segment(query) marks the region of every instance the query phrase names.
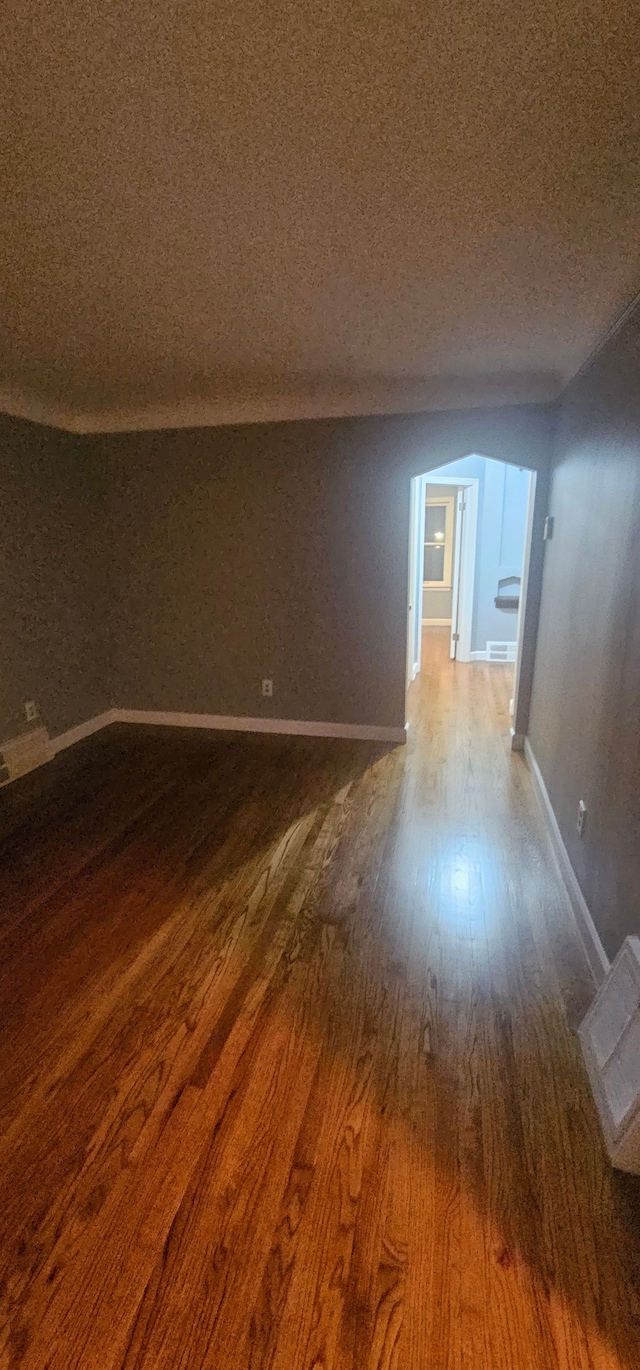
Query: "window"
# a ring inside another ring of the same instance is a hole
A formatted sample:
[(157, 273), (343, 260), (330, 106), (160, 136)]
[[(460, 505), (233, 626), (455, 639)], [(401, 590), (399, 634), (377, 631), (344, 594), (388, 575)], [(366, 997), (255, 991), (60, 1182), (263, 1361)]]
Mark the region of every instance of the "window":
[(452, 585), (452, 579), (454, 511), (454, 498), (450, 496), (427, 496), (425, 514), (424, 571), (424, 587), (432, 589), (449, 589)]

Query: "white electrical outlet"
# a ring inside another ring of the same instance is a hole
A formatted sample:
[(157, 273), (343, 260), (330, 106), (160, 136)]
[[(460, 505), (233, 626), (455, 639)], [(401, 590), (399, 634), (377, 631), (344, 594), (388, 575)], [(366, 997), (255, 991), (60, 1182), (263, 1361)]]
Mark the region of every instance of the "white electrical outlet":
[(29, 700), (31, 701), (25, 701), (24, 708), (24, 712), (26, 721), (29, 722), (35, 721), (39, 717), (39, 713), (37, 705), (35, 701)]
[(263, 697), (270, 698), (273, 696), (273, 679), (266, 678), (261, 681), (261, 692)]
[(578, 809), (577, 825), (576, 825), (578, 834), (581, 838), (584, 834), (584, 830), (587, 813), (587, 807), (584, 801), (580, 799)]

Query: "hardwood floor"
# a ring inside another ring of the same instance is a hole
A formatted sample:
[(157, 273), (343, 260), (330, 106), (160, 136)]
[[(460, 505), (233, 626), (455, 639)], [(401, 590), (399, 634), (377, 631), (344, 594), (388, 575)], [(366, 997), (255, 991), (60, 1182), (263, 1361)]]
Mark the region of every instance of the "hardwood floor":
[(573, 1032), (593, 991), (522, 759), (508, 750), (508, 667), (449, 664), (442, 632), (428, 634), (422, 675), (410, 690), (412, 726), (407, 747), (231, 735), (212, 737), (112, 728), (3, 792), (0, 950), (2, 1083), (0, 1097), (1, 1367), (29, 1370), (531, 1370), (630, 1370), (640, 1365), (640, 1184), (607, 1165)]

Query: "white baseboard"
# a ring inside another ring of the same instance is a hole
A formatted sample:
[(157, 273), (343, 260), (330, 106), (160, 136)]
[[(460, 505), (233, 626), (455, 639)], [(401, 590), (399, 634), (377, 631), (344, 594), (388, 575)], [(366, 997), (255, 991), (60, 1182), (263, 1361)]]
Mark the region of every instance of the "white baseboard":
[(116, 721), (166, 726), (308, 736), (402, 743), (406, 742), (406, 731), (404, 727), (380, 727), (372, 725), (347, 724), (286, 719), (139, 710), (115, 709)]
[(487, 657), (486, 650), (480, 650), (478, 651), (471, 651), (469, 654), (468, 660), (472, 662), (482, 661), (486, 661)]
[(72, 728), (51, 740), (53, 748), (56, 754), (114, 722), (118, 721), (118, 710), (110, 709)]
[(450, 627), (452, 622), (451, 617), (447, 618), (422, 618), (422, 626), (445, 626)]
[(540, 770), (528, 738), (524, 740), (524, 755), (533, 780), (539, 804), (547, 822), (553, 848), (569, 898), (582, 944), (596, 984), (600, 986), (610, 967), (609, 959), (603, 946), (571, 862)]
[(373, 725), (348, 724), (267, 718), (113, 708), (53, 739), (52, 744), (56, 753), (109, 725), (118, 722), (176, 727), (322, 737), (388, 742), (398, 744), (406, 743), (406, 729), (402, 727), (384, 727)]

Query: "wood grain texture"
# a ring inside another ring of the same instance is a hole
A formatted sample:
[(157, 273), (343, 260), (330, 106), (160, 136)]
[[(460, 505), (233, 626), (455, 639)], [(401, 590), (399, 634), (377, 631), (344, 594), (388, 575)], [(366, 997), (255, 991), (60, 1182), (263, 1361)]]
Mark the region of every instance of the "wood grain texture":
[(443, 631), (426, 630), (421, 678), (411, 687), (409, 745), (395, 750), (368, 743), (108, 729), (4, 792), (2, 826), (0, 1178), (0, 1370), (482, 1370), (633, 1370), (640, 1362), (640, 1185), (608, 1168), (573, 1031), (593, 989), (522, 759), (509, 749), (509, 668), (449, 663)]

